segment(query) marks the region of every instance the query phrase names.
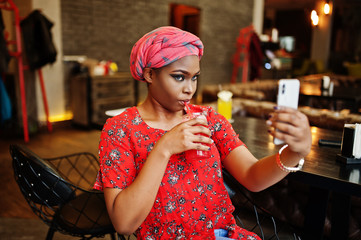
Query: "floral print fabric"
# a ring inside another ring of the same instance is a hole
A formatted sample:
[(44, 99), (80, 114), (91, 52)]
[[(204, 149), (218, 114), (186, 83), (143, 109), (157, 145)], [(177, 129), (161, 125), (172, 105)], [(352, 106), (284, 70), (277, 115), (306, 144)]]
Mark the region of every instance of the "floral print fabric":
[[(223, 184), (221, 160), (225, 158), (233, 149), (243, 144), (227, 120), (209, 107), (202, 107), (207, 113), (207, 118), (214, 142), (211, 146), (211, 157), (207, 159), (199, 159), (187, 160), (184, 152), (171, 156), (162, 181), (155, 201), (152, 210), (137, 231), (137, 239), (215, 239), (214, 229), (225, 229), (229, 231), (229, 237), (236, 239), (259, 239), (256, 235), (237, 226), (232, 213), (234, 209), (227, 192)], [(121, 114), (108, 120), (103, 128), (99, 145), (100, 169), (94, 188), (100, 190), (107, 188), (115, 188), (124, 189), (132, 183), (138, 174), (157, 140), (164, 135), (166, 131), (149, 127), (142, 119), (136, 107), (131, 107)], [(191, 109), (196, 106), (190, 105)]]

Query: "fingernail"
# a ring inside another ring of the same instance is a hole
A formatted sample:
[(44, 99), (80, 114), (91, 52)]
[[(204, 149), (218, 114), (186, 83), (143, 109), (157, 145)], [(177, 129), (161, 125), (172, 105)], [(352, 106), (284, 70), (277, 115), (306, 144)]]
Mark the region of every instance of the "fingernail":
[(266, 122), (267, 125), (271, 126), (272, 125), (272, 121), (268, 120)]
[(278, 106), (274, 106), (275, 111), (276, 110), (279, 110), (281, 108)]

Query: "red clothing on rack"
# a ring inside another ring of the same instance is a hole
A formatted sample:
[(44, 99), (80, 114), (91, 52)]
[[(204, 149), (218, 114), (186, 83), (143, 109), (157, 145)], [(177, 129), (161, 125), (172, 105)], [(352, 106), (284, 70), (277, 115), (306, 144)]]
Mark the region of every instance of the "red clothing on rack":
[[(261, 76), (261, 69), (263, 62), (263, 53), (260, 44), (260, 40), (252, 25), (246, 27), (241, 29), (238, 37), (237, 38), (237, 48), (232, 60), (233, 64), (233, 68), (231, 80), (231, 83), (235, 83), (238, 76), (239, 68), (242, 68), (242, 77), (241, 82), (247, 82), (249, 77), (250, 81)], [(250, 75), (248, 72), (250, 69)]]
[(0, 9), (0, 54), (0, 73), (4, 73), (7, 72), (8, 66), (8, 64), (10, 60), (10, 55), (7, 48), (6, 40), (4, 36), (4, 31), (5, 27), (3, 21), (2, 15), (2, 11)]

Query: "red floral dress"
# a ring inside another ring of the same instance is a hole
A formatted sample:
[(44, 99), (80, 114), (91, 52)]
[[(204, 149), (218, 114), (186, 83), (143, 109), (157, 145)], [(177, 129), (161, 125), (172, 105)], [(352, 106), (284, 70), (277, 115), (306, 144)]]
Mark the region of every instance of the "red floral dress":
[[(259, 239), (257, 235), (237, 226), (232, 213), (234, 209), (223, 183), (221, 161), (235, 148), (243, 144), (227, 120), (209, 107), (202, 107), (207, 114), (207, 118), (214, 142), (211, 146), (211, 157), (206, 160), (187, 160), (184, 153), (171, 156), (152, 209), (147, 217), (136, 232), (138, 239), (214, 239), (214, 229), (224, 229), (229, 231), (229, 237), (236, 239)], [(102, 131), (99, 147), (100, 163), (100, 169), (94, 188), (100, 190), (107, 188), (115, 188), (124, 189), (132, 183), (138, 174), (157, 140), (167, 132), (160, 129), (155, 129), (147, 125), (142, 119), (136, 107), (131, 107), (121, 114), (110, 119), (106, 123)], [(194, 108), (194, 105), (190, 105), (190, 109)]]

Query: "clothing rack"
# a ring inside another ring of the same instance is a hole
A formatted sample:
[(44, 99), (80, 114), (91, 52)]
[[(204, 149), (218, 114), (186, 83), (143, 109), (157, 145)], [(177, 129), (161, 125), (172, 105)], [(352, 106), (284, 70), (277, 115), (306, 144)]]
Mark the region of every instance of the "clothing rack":
[[(28, 69), (28, 66), (25, 66), (23, 62), (23, 53), (22, 49), (20, 21), (19, 11), (17, 7), (13, 2), (13, 0), (0, 0), (0, 9), (11, 11), (14, 13), (15, 37), (16, 40), (11, 40), (7, 41), (7, 44), (16, 44), (16, 52), (10, 52), (10, 55), (16, 58), (17, 60), (18, 71), (21, 101), (22, 113), (23, 127), (24, 141), (27, 142), (29, 141), (29, 135), (28, 122), (26, 102), (25, 87), (24, 74), (24, 70)], [(42, 93), (43, 99), (44, 108), (46, 116), (47, 126), (49, 132), (53, 131), (52, 130), (52, 125), (49, 120), (49, 113), (47, 100), (43, 77), (42, 73), (41, 68), (37, 69), (39, 77), (40, 85)]]

